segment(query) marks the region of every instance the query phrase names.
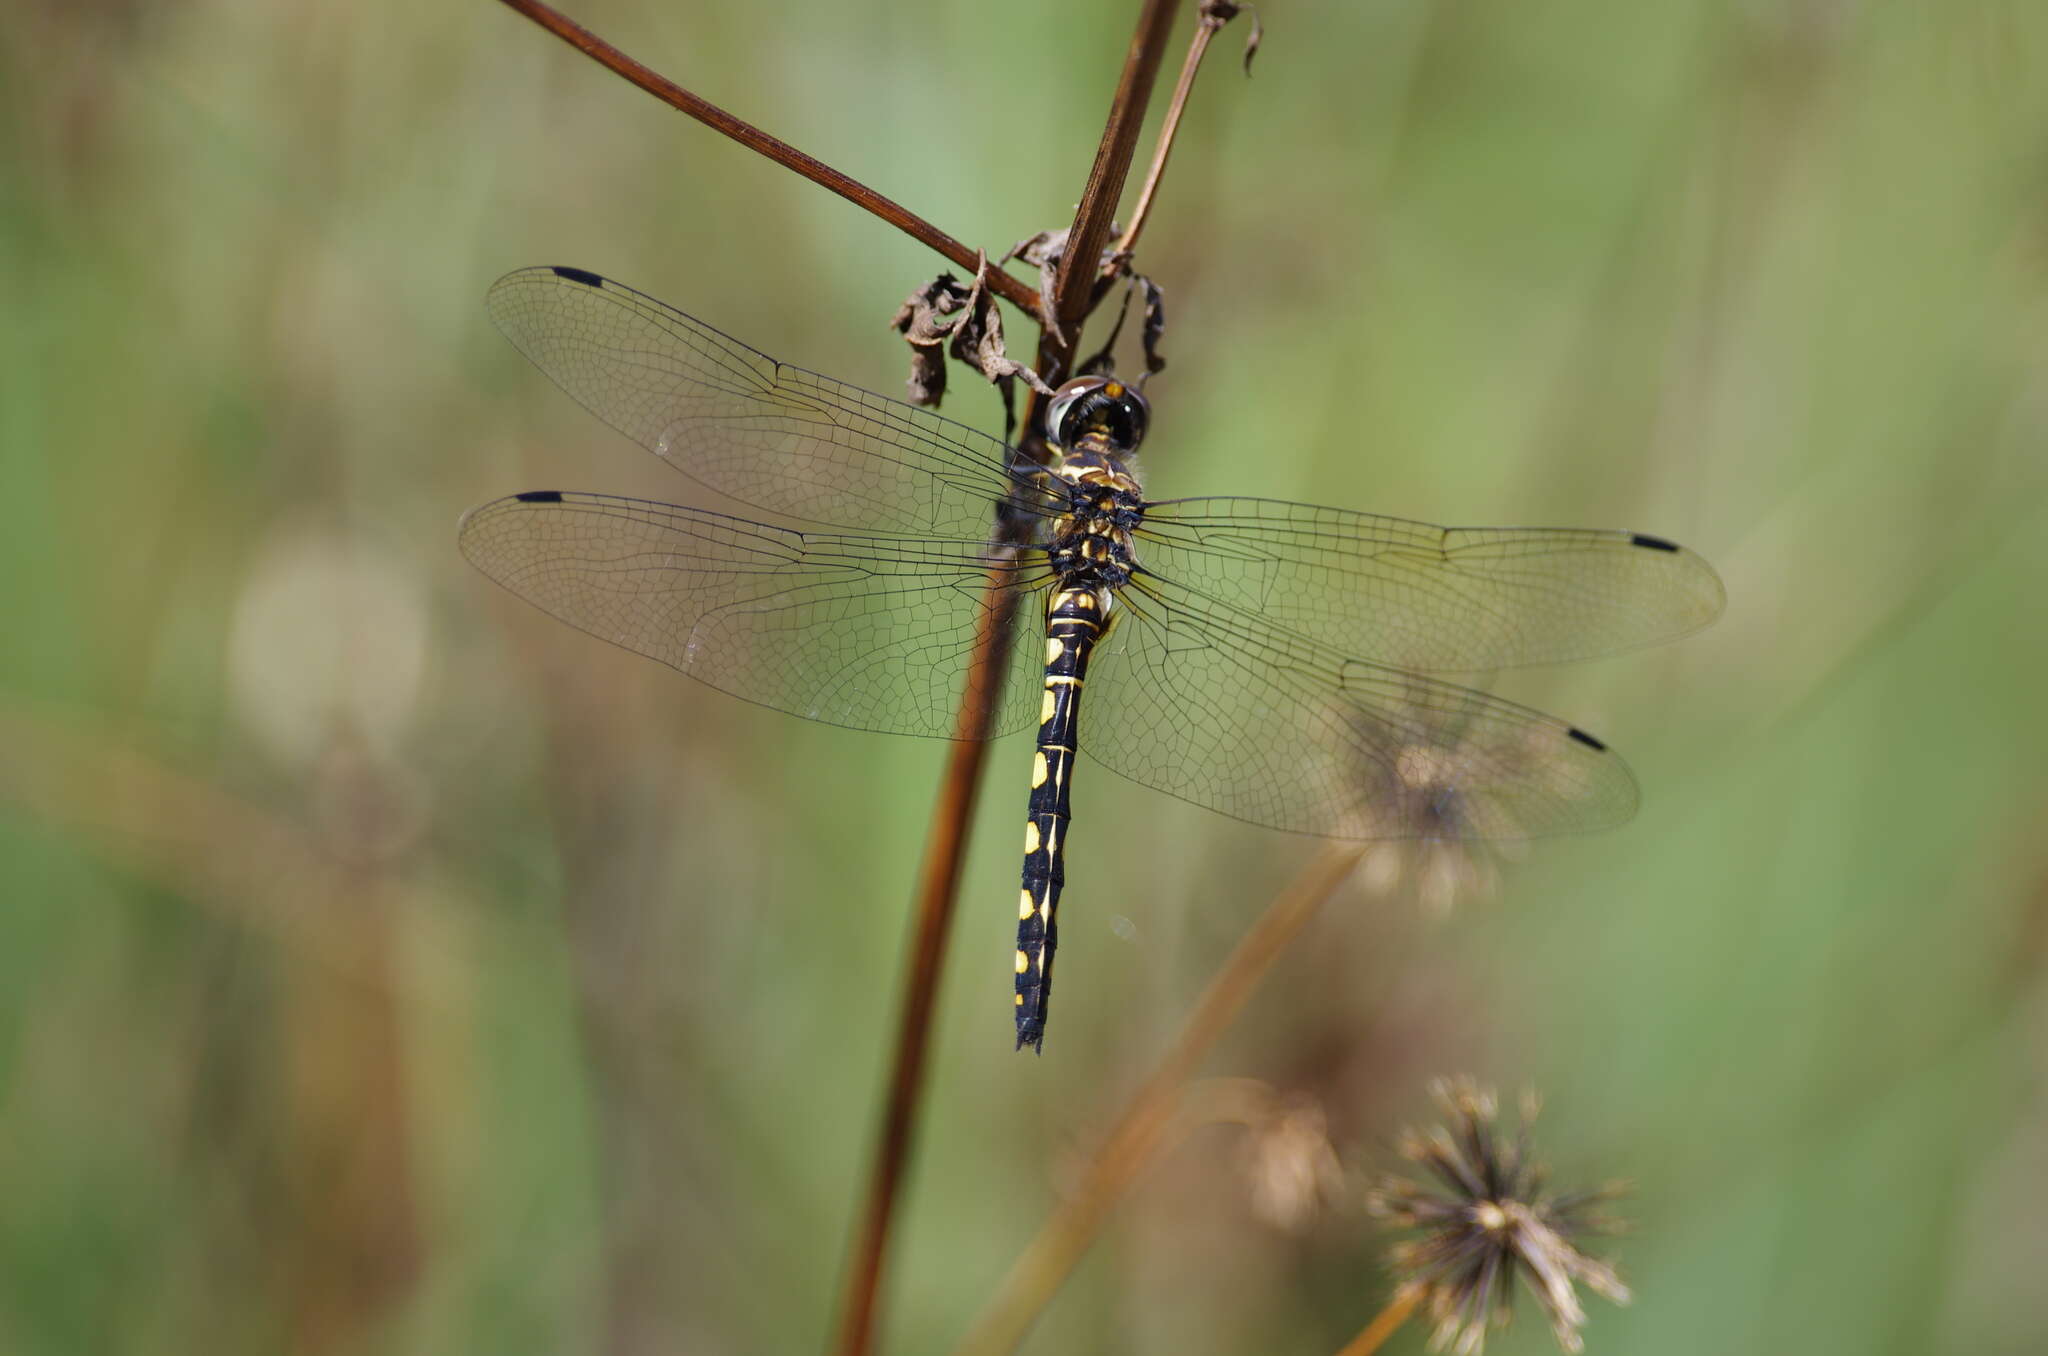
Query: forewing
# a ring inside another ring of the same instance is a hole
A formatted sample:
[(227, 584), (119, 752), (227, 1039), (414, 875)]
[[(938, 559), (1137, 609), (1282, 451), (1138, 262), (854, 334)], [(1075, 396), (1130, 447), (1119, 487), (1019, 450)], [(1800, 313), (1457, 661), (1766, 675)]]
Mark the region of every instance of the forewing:
[(645, 294), (581, 269), (536, 266), (511, 273), (492, 286), (487, 303), (490, 317), (516, 348), (593, 414), (701, 482), (744, 503), (789, 517), (851, 529), (972, 537), (987, 535), (998, 498), (1041, 513), (1044, 499), (1033, 483), (1007, 474), (1011, 451), (1002, 441), (932, 413), (781, 363)]
[(1045, 574), (1043, 560), (1009, 560), (974, 540), (921, 540), (777, 528), (692, 508), (597, 494), (537, 491), (494, 501), (469, 512), (458, 531), (462, 551), (483, 573), (543, 610), (601, 639), (660, 661), (732, 695), (814, 720), (866, 730), (944, 737), (951, 736), (978, 633), (994, 621), (989, 590), (992, 569), (1001, 594), (1022, 597), (1011, 623), (1028, 639), (1012, 648), (1017, 676), (1003, 686), (994, 734), (1023, 727), (1036, 712), (1041, 693), (1032, 678), (1040, 647), (1029, 640), (1041, 624), (1034, 601)]
[(1699, 556), (1660, 538), (1628, 532), (1572, 529), (1450, 528), (1317, 506), (1247, 498), (1197, 498), (1149, 505), (1136, 547), (1142, 566), (1196, 595), (1255, 614), (1349, 653), (1407, 670), (1466, 672), (1579, 659), (1672, 639), (1702, 627), (1719, 615), (1726, 598), (1719, 578)]
[(1080, 743), (1091, 755), (1132, 780), (1240, 819), (1278, 829), (1345, 838), (1523, 838), (1610, 828), (1633, 815), (1638, 794), (1626, 764), (1597, 740), (1562, 721), (1482, 693), (1343, 655), (1236, 606), (1217, 603), (1163, 580), (1142, 576), (1121, 591), (1117, 619), (1091, 667), (1080, 719)]

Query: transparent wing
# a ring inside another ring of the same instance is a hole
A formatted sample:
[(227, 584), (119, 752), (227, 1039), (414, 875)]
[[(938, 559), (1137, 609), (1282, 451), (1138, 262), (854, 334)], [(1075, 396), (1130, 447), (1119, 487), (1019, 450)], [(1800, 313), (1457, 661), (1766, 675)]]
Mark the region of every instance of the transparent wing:
[(493, 322), (522, 353), (590, 412), (694, 478), (728, 496), (770, 512), (846, 528), (963, 537), (987, 535), (995, 500), (1009, 500), (1028, 512), (1044, 513), (1045, 500), (1033, 481), (1008, 475), (1012, 452), (1002, 441), (935, 414), (781, 363), (644, 294), (584, 270), (538, 266), (513, 272), (493, 285), (486, 303)]
[(1142, 566), (1198, 597), (1249, 612), (1314, 637), (1341, 652), (1368, 657), (1402, 669), (1459, 672), (1579, 659), (1672, 639), (1704, 626), (1720, 614), (1726, 598), (1720, 580), (1702, 558), (1663, 539), (1621, 531), (1508, 528), (1450, 528), (1324, 507), (1250, 498), (1196, 498), (1148, 505), (1137, 549)]
[(1636, 783), (1622, 760), (1591, 736), (1547, 715), (1465, 688), (1351, 658), (1251, 612), (1153, 577), (1139, 577), (1120, 593), (1118, 618), (1091, 667), (1080, 716), (1080, 745), (1107, 766), (1132, 780), (1243, 820), (1283, 830), (1346, 838), (1522, 838), (1609, 828), (1630, 818), (1637, 803)]
[[(484, 574), (545, 611), (592, 635), (660, 661), (732, 695), (807, 718), (865, 730), (944, 737), (951, 735), (977, 632), (990, 622), (990, 571), (1005, 594), (1035, 594), (1048, 577), (1042, 558), (1006, 561), (977, 540), (920, 540), (858, 534), (799, 532), (685, 507), (597, 494), (546, 491), (500, 499), (471, 510), (458, 530), (461, 550)], [(1043, 647), (1026, 638), (1013, 647), (1013, 675), (1001, 693), (995, 733), (1022, 728), (1036, 716), (1041, 694), (1033, 680)], [(1043, 623), (1034, 597), (1020, 597), (1014, 621), (1020, 637), (1034, 636)]]

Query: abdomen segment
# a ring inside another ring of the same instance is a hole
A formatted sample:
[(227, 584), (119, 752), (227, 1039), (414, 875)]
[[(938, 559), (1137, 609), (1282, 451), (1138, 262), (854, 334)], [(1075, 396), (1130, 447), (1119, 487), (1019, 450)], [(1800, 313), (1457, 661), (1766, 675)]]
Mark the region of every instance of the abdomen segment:
[(1041, 1048), (1049, 999), (1052, 963), (1057, 941), (1056, 913), (1063, 882), (1062, 859), (1070, 817), (1071, 777), (1077, 738), (1079, 704), (1089, 655), (1107, 626), (1107, 592), (1090, 589), (1060, 589), (1048, 598), (1045, 678), (1038, 737), (1033, 758), (1019, 911), (1015, 997), (1017, 1048)]

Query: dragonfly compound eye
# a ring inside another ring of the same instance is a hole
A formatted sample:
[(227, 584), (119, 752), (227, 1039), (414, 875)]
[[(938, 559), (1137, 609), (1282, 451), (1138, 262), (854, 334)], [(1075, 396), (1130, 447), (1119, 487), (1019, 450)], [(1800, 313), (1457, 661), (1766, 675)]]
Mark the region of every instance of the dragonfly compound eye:
[(1149, 425), (1149, 404), (1142, 395), (1133, 388), (1111, 377), (1089, 376), (1071, 380), (1058, 390), (1047, 409), (1046, 427), (1051, 438), (1061, 448), (1072, 450), (1080, 439), (1092, 432), (1119, 452), (1133, 450), (1142, 441)]

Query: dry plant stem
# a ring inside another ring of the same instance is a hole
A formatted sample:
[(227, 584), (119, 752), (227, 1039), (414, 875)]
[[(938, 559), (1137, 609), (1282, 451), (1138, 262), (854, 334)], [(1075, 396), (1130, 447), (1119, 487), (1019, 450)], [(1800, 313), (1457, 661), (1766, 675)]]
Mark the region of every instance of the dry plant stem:
[(395, 870), (348, 864), (323, 839), (269, 805), (240, 797), (101, 733), (89, 713), (26, 706), (0, 695), (0, 808), (32, 814), (59, 835), (222, 921), (278, 943), (285, 979), (280, 1020), (265, 1036), (280, 1054), (279, 1077), (263, 1081), (284, 1130), (269, 1165), (288, 1182), (305, 1228), (275, 1255), (271, 1278), (287, 1306), (297, 1350), (353, 1349), (398, 1308), (417, 1281), (422, 1247), (414, 1180), (408, 1167), (397, 975), (397, 921), (430, 907)]
[[(696, 120), (835, 193), (899, 229), (972, 274), (977, 267), (977, 252), (900, 204), (682, 88), (538, 0), (500, 0), (621, 77)], [(1041, 299), (1036, 289), (999, 270), (989, 270), (989, 289), (1034, 316), (1040, 314)]]
[(881, 1281), (894, 1213), (914, 1136), (945, 949), (955, 912), (967, 837), (987, 753), (989, 725), (1009, 658), (1013, 600), (996, 593), (1007, 572), (995, 566), (987, 577), (990, 600), (976, 639), (975, 661), (965, 690), (918, 885), (910, 955), (904, 978), (887, 1102), (855, 1236), (851, 1244), (835, 1350), (843, 1356), (863, 1356), (873, 1348)]
[(1388, 1304), (1358, 1335), (1339, 1352), (1337, 1356), (1369, 1356), (1378, 1351), (1384, 1343), (1410, 1316), (1420, 1300), (1421, 1291), (1403, 1288)]
[[(955, 729), (956, 735), (922, 873), (884, 1121), (849, 1262), (834, 1350), (841, 1356), (864, 1356), (873, 1349), (881, 1286), (894, 1211), (915, 1128), (943, 953), (955, 908), (967, 826), (978, 790), (988, 724), (1007, 667), (1010, 606), (998, 592), (1007, 575), (999, 568), (990, 570), (984, 625)], [(1145, 0), (1101, 142), (1070, 233), (1072, 245), (1056, 276), (1053, 295), (1029, 310), (1043, 322), (1049, 314), (1059, 316), (1059, 334), (1076, 336), (1094, 298), (1095, 267), (1071, 268), (1074, 258), (1095, 259), (1106, 240), (1176, 8), (1176, 0)], [(1040, 337), (1039, 369), (1049, 382), (1063, 379), (1073, 351), (1072, 341), (1060, 343), (1049, 325)], [(996, 283), (1014, 280), (991, 269), (988, 280), (1004, 297), (1015, 300)], [(524, 10), (529, 0), (504, 0)]]
[(1178, 82), (1165, 114), (1153, 158), (1129, 222), (1114, 251), (1114, 258), (1128, 259), (1134, 251), (1167, 164), (1179, 125), (1198, 72), (1212, 39), (1229, 20), (1205, 13), (1191, 41)]
[(94, 851), (223, 919), (345, 967), (350, 957), (346, 915), (315, 906), (317, 900), (347, 896), (348, 877), (310, 834), (265, 805), (242, 798), (98, 733), (78, 712), (41, 709), (0, 699), (0, 807), (23, 810), (89, 845)]
[(1078, 346), (1080, 329), (1096, 299), (1095, 286), (1099, 262), (1127, 176), (1154, 83), (1178, 7), (1177, 0), (1144, 0), (1104, 131), (1055, 276), (1052, 294), (1039, 315), (1053, 319), (1042, 334), (1038, 355), (1038, 372), (1055, 387), (1065, 378)]
[(1171, 1048), (1135, 1094), (1087, 1166), (1077, 1188), (1057, 1208), (1014, 1265), (955, 1352), (979, 1355), (1013, 1351), (1098, 1233), (1105, 1218), (1158, 1149), (1175, 1116), (1184, 1085), (1287, 946), (1322, 903), (1352, 871), (1366, 849), (1361, 844), (1328, 845), (1268, 907), (1226, 960), (1194, 1007)]

